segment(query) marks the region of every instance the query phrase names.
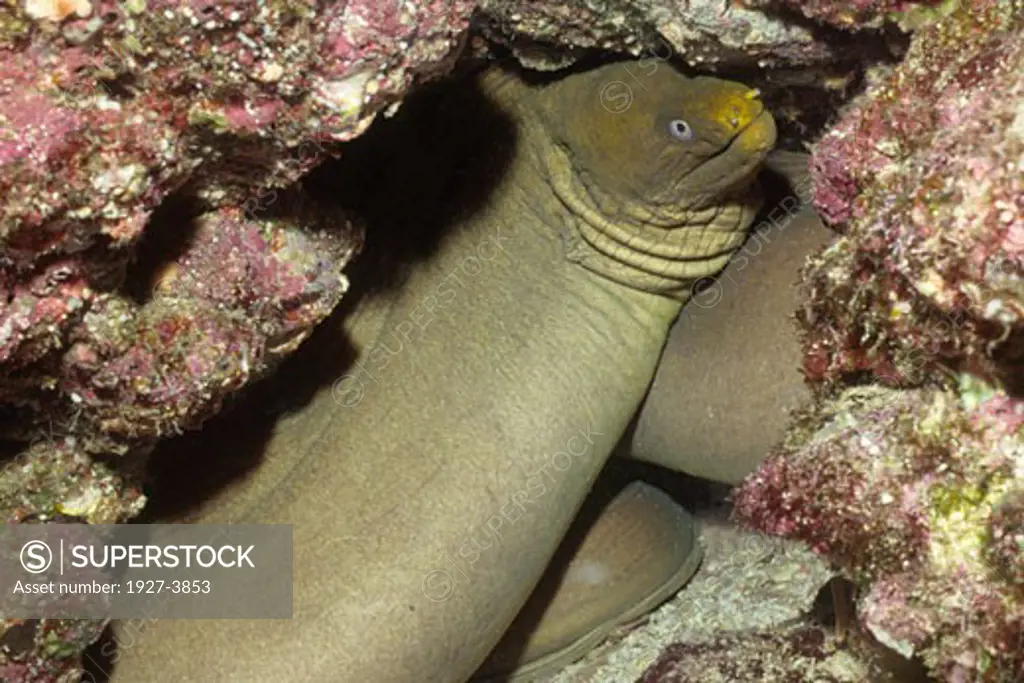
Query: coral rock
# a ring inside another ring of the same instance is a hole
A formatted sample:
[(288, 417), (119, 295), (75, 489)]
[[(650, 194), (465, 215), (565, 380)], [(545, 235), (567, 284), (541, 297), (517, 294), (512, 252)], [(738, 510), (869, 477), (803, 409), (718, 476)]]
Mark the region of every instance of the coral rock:
[[(54, 389), (30, 393), (38, 404), (50, 405), (47, 415), (73, 414), (84, 447), (91, 451), (108, 451), (182, 432), (216, 413), (227, 396), (266, 372), (295, 349), (340, 300), (348, 285), (338, 266), (349, 259), (361, 239), (342, 216), (309, 203), (285, 216), (251, 217), (236, 209), (224, 209), (199, 216), (180, 255), (174, 261), (160, 262), (153, 286), (142, 303), (115, 292), (94, 294), (88, 311), (67, 330), (68, 348), (37, 368), (57, 378)], [(31, 373), (17, 378), (22, 385), (39, 383)], [(280, 204), (299, 204), (293, 197), (283, 197)]]
[(745, 0), (745, 4), (755, 7), (770, 7), (774, 6), (787, 7), (801, 12), (805, 16), (827, 22), (840, 27), (851, 29), (878, 28), (887, 20), (894, 20), (906, 28), (912, 28), (937, 17), (957, 6), (959, 0)]
[(730, 683), (738, 681), (770, 681), (774, 683), (798, 683), (812, 680), (821, 683), (860, 683), (863, 673), (846, 661), (848, 657), (824, 631), (814, 626), (802, 625), (773, 632), (735, 633), (724, 635), (713, 641), (670, 645), (635, 683)]
[[(53, 356), (68, 350), (87, 313), (110, 309), (105, 302), (120, 295), (125, 268), (132, 260), (156, 208), (177, 190), (204, 200), (212, 210), (240, 205), (246, 214), (262, 208), (263, 197), (285, 186), (338, 149), (335, 143), (353, 138), (418, 79), (435, 75), (463, 39), (473, 2), (380, 5), (370, 2), (259, 6), (248, 3), (105, 3), (6, 3), (0, 10), (0, 192), (5, 198), (0, 217), (0, 371), (19, 375), (0, 400), (25, 406), (37, 400), (34, 393), (54, 387)], [(307, 311), (289, 313), (295, 320), (286, 324), (310, 323)], [(327, 294), (317, 311), (324, 314), (336, 298)], [(282, 291), (271, 298), (285, 300), (296, 292)]]
[(871, 41), (853, 42), (839, 32), (811, 28), (737, 3), (724, 3), (707, 0), (658, 0), (643, 3), (624, 0), (575, 0), (569, 3), (513, 2), (486, 0), (480, 4), (490, 17), (489, 35), (511, 43), (513, 50), (523, 63), (533, 68), (559, 68), (573, 61), (573, 54), (564, 50), (595, 48), (641, 55), (653, 61), (678, 57), (693, 66), (795, 66), (820, 65), (847, 59), (853, 54), (870, 54)]
[(809, 339), (808, 373), (813, 380), (833, 380), (867, 370), (881, 379), (916, 384), (941, 365), (961, 367), (1010, 383), (1024, 352), (1024, 166), (1024, 141), (1020, 105), (1024, 97), (1024, 6), (1018, 1), (996, 3), (980, 2), (917, 34), (903, 64), (877, 80), (817, 145), (812, 163), (816, 208), (845, 233), (844, 239), (817, 260), (808, 276), (809, 303), (802, 315)]
[(960, 681), (988, 671), (992, 681), (1012, 681), (1024, 673), (1024, 651), (1020, 648), (1024, 610), (1016, 585), (1019, 559), (1019, 471), (1024, 460), (1023, 401), (994, 391), (980, 392), (973, 381), (965, 380), (958, 393), (943, 390), (853, 389), (826, 403), (811, 421), (821, 428), (781, 447), (735, 493), (736, 514), (742, 521), (765, 532), (803, 540), (828, 558), (866, 589), (858, 610), (861, 623), (882, 642), (907, 657), (918, 654), (940, 680)]

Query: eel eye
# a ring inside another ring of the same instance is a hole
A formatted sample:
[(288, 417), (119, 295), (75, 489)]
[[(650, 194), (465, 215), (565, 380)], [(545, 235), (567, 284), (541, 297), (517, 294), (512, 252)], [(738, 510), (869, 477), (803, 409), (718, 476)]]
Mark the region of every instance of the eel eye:
[(693, 137), (693, 131), (690, 125), (685, 120), (679, 119), (674, 119), (668, 123), (668, 129), (671, 135), (675, 138), (682, 141), (690, 141)]

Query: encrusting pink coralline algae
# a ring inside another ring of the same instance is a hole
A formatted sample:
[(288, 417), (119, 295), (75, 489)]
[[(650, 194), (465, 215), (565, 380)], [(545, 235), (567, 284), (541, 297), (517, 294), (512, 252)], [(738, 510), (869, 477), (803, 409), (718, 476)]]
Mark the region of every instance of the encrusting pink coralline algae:
[(1024, 401), (1021, 397), (1024, 350), (1024, 4), (1017, 2), (967, 3), (917, 34), (902, 64), (875, 76), (867, 92), (849, 107), (815, 149), (812, 165), (818, 209), (844, 236), (814, 260), (805, 271), (806, 306), (798, 313), (804, 328), (807, 376), (819, 394), (819, 407), (800, 418), (788, 438), (734, 494), (738, 519), (765, 532), (805, 540), (859, 584), (858, 621), (874, 638), (907, 657), (918, 657), (938, 681), (1024, 681), (1024, 597), (1021, 566), (1024, 540)]

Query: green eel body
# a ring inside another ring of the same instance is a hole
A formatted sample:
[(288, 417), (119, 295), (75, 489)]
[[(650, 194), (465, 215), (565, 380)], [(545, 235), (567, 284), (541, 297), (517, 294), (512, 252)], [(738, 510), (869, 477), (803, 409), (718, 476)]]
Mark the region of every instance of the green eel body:
[(648, 461), (699, 478), (735, 484), (752, 472), (772, 447), (783, 440), (792, 412), (810, 403), (812, 396), (801, 371), (804, 353), (794, 314), (804, 300), (798, 287), (799, 273), (807, 257), (835, 237), (805, 201), (811, 187), (806, 154), (777, 150), (768, 157), (766, 165), (778, 186), (779, 202), (766, 207), (761, 221), (715, 282), (685, 306), (670, 333), (657, 373), (631, 432), (617, 454)]
[[(301, 411), (278, 421), (257, 471), (205, 510), (202, 520), (294, 524), (294, 619), (290, 621), (162, 621), (119, 653), (114, 682), (466, 681), (500, 639), (540, 577), (596, 477), (634, 416), (651, 382), (670, 327), (695, 281), (718, 271), (739, 246), (759, 204), (750, 183), (775, 139), (774, 123), (753, 92), (741, 85), (709, 78), (686, 79), (666, 65), (625, 63), (580, 73), (543, 85), (531, 85), (493, 68), (477, 78), (480, 89), (515, 123), (516, 141), (507, 170), (479, 209), (449, 228), (435, 254), (412, 267), (398, 291), (364, 299), (343, 324), (358, 357), (344, 378), (324, 377), (324, 387)], [(400, 341), (381, 351), (384, 331)], [(475, 540), (483, 528), (492, 532), (486, 546)]]

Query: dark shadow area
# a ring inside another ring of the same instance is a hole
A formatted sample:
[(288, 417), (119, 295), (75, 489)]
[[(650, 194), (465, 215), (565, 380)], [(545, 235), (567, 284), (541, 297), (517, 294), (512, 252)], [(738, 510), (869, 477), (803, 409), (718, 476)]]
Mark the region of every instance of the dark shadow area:
[(339, 159), (326, 162), (309, 174), (302, 184), (314, 198), (335, 202), (364, 218), (367, 225), (367, 242), (365, 251), (348, 270), (352, 282), (370, 292), (398, 287), (408, 266), (432, 256), (446, 230), (481, 209), (507, 168), (516, 141), (513, 123), (471, 84), (472, 72), (424, 87), (407, 98), (392, 118), (379, 117), (365, 134), (346, 144)]
[(856, 586), (851, 580), (837, 576), (819, 590), (808, 616), (811, 621), (832, 630), (841, 646), (852, 651), (872, 669), (871, 683), (926, 683), (931, 680), (923, 663), (919, 657), (908, 659), (879, 643), (871, 634), (858, 624), (855, 613)]
[(1024, 329), (1018, 328), (1011, 332), (1001, 344), (994, 349), (992, 357), (997, 367), (994, 373), (998, 380), (1002, 382), (1007, 394), (1017, 398), (1024, 397)]
[(775, 208), (789, 205), (782, 203), (793, 197), (799, 200), (809, 194), (809, 172), (807, 166), (810, 157), (804, 154), (784, 153), (770, 157), (758, 178), (764, 197), (764, 205), (752, 224), (756, 226), (766, 220)]
[(171, 195), (157, 207), (150, 218), (142, 239), (125, 274), (124, 290), (137, 304), (144, 305), (150, 301), (153, 290), (163, 271), (185, 254), (194, 237), (197, 227), (195, 221), (203, 210), (200, 202), (192, 196), (179, 192)]
[[(351, 366), (358, 355), (342, 326), (344, 321), (366, 298), (384, 294), (400, 286), (409, 267), (433, 254), (447, 230), (482, 207), (505, 171), (516, 142), (512, 122), (462, 77), (434, 83), (411, 95), (392, 119), (381, 118), (363, 135), (344, 146), (342, 157), (316, 168), (302, 183), (315, 200), (335, 203), (362, 221), (366, 227), (365, 251), (345, 270), (353, 286), (334, 313), (319, 326), (301, 348), (278, 367), (273, 376), (254, 384), (200, 430), (160, 444), (149, 459), (146, 492), (151, 499), (138, 523), (150, 523), (162, 519), (187, 517), (191, 509), (259, 465), (279, 415), (300, 410)], [(159, 269), (159, 259), (148, 259), (139, 265), (136, 279), (146, 281), (145, 274)], [(175, 244), (165, 247), (174, 254)], [(168, 251), (158, 251), (166, 260)]]
[(135, 98), (139, 85), (137, 79), (131, 74), (120, 74), (112, 78), (102, 78), (98, 79), (100, 86), (113, 98), (124, 101), (130, 100)]

